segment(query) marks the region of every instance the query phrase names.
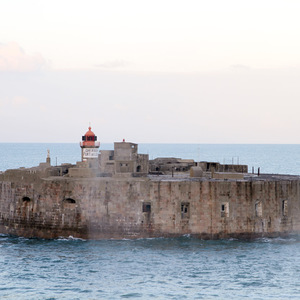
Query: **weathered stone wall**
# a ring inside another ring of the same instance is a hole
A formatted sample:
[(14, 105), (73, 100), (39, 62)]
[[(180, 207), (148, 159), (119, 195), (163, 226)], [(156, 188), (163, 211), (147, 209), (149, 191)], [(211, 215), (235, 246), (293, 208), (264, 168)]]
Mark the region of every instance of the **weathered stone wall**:
[(136, 175), (147, 175), (149, 170), (149, 158), (148, 154), (137, 154), (137, 144), (123, 142), (121, 143), (115, 143), (115, 150), (113, 151), (102, 150), (99, 156), (99, 165), (100, 173), (110, 175), (112, 176), (116, 174), (125, 173), (131, 173), (127, 176)]
[(225, 172), (230, 172), (247, 173), (248, 171), (248, 167), (247, 165), (233, 164), (221, 164), (217, 162), (199, 162), (198, 165), (205, 171)]
[(148, 174), (149, 170), (149, 155), (147, 154), (138, 154), (137, 157), (136, 163), (135, 167), (134, 172), (138, 173), (142, 173), (146, 175)]
[(195, 164), (194, 160), (190, 160), (178, 158), (171, 157), (169, 158), (160, 157), (149, 161), (149, 168), (150, 172), (154, 173), (157, 172), (161, 172), (165, 174), (173, 172), (185, 172), (189, 171), (191, 167), (195, 166)]
[(0, 232), (30, 237), (54, 238), (60, 236), (73, 236), (87, 238), (130, 238), (160, 236), (176, 236), (184, 234), (190, 234), (199, 237), (213, 239), (218, 238), (241, 237), (249, 238), (259, 236), (274, 236), (290, 233), (300, 233), (300, 208), (299, 179), (290, 180), (280, 179), (264, 179), (232, 181), (198, 179), (177, 179), (169, 177), (160, 176), (148, 178), (81, 178), (54, 177), (40, 179), (38, 174), (28, 174), (18, 173), (6, 174), (0, 176)]
[(99, 168), (101, 173), (106, 173), (111, 174), (111, 177), (115, 172), (115, 168), (114, 155), (114, 151), (110, 150), (101, 150), (99, 157)]
[(135, 160), (136, 157), (138, 152), (138, 145), (133, 143), (123, 142), (115, 142), (114, 145), (114, 158), (116, 161), (120, 161)]

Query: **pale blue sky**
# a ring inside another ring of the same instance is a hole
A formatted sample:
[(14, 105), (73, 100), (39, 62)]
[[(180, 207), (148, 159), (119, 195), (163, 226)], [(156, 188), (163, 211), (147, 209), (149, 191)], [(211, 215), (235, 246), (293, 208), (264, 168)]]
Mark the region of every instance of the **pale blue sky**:
[(136, 142), (233, 143), (300, 143), (298, 114), (299, 110), (300, 40), (299, 1), (89, 1), (0, 1), (0, 142), (77, 142), (90, 123), (101, 142), (119, 141), (123, 138)]

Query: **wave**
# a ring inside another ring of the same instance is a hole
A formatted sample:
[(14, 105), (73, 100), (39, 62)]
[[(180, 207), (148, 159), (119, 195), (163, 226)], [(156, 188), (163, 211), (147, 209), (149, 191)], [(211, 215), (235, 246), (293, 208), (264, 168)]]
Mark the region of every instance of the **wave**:
[(260, 238), (255, 239), (254, 241), (264, 243), (295, 243), (300, 242), (300, 235), (296, 235), (298, 236), (281, 237), (267, 238), (266, 237)]
[(85, 239), (74, 237), (70, 235), (69, 237), (63, 237), (61, 236), (54, 240), (63, 241), (88, 241)]

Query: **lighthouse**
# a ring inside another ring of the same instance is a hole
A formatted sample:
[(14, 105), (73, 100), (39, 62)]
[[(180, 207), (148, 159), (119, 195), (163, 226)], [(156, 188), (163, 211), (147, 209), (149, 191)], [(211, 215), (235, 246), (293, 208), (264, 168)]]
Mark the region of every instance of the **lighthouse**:
[(82, 161), (88, 161), (90, 167), (94, 168), (97, 167), (98, 161), (98, 149), (100, 146), (100, 142), (97, 141), (97, 137), (91, 129), (91, 126), (89, 126), (88, 130), (82, 138), (82, 141), (80, 142), (80, 146), (82, 150)]

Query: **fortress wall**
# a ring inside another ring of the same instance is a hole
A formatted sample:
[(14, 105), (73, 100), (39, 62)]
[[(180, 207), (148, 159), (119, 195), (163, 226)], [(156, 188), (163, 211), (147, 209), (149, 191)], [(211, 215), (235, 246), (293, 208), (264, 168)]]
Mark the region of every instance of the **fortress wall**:
[(61, 184), (56, 181), (48, 181), (36, 180), (35, 183), (29, 184), (24, 181), (12, 182), (4, 181), (0, 182), (0, 232), (21, 236), (30, 237), (53, 238), (61, 236), (67, 236), (75, 234), (78, 236), (84, 235), (84, 225), (80, 220), (80, 207), (71, 205), (71, 204), (63, 201), (63, 189)]
[[(154, 227), (160, 230), (161, 234), (191, 234), (206, 238), (222, 238), (243, 236), (249, 238), (257, 236), (275, 236), (281, 233), (296, 232), (300, 233), (300, 216), (299, 211), (300, 207), (299, 186), (299, 181), (223, 181), (201, 181), (197, 182), (186, 181), (184, 182), (157, 182), (153, 185), (151, 194), (154, 207)], [(185, 216), (181, 209), (181, 204), (189, 206), (189, 212)], [(287, 201), (287, 210), (286, 215), (283, 215), (283, 201)], [(261, 210), (261, 214), (257, 211), (260, 204)]]
[(300, 205), (299, 180), (254, 181), (164, 180), (151, 180), (147, 178), (102, 178), (74, 179), (62, 178), (35, 179), (31, 184), (31, 179), (12, 181), (4, 180), (0, 182), (0, 231), (21, 236), (51, 238), (71, 235), (76, 237), (91, 238), (130, 238), (160, 236), (176, 236), (186, 234), (190, 234), (203, 238), (213, 238), (273, 236), (290, 232), (300, 233)]
[(149, 190), (145, 188), (146, 182), (137, 180), (113, 179), (110, 178), (105, 180), (97, 180), (83, 183), (83, 185), (76, 182), (75, 187), (76, 193), (73, 197), (80, 199), (79, 204), (81, 208), (82, 216), (88, 228), (88, 234), (90, 238), (112, 238), (135, 237), (141, 237), (144, 231), (144, 227), (148, 225), (142, 212), (142, 204)]

